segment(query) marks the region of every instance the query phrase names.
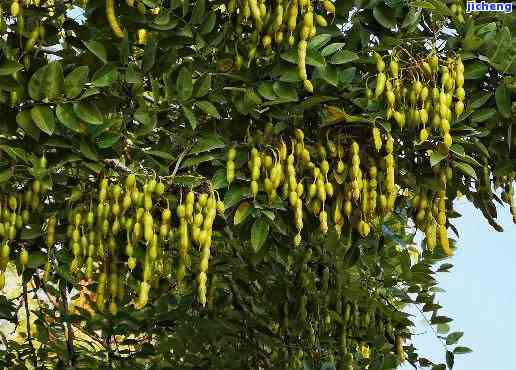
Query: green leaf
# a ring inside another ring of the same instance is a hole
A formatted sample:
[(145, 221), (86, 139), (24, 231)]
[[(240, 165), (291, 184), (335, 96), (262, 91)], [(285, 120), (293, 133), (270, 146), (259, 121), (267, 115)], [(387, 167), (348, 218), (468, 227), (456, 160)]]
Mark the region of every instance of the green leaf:
[(263, 246), (269, 234), (269, 224), (266, 218), (261, 217), (255, 221), (252, 226), (251, 231), (251, 245), (255, 253), (259, 252)]
[(228, 209), (240, 203), (244, 199), (250, 196), (249, 191), (249, 187), (240, 185), (232, 185), (226, 193), (224, 197), (224, 203), (227, 209)]
[(260, 82), (257, 88), (258, 93), (264, 98), (269, 100), (273, 100), (277, 97), (274, 91), (273, 87), (273, 83), (268, 81), (264, 81)]
[(462, 346), (457, 346), (459, 347), (455, 347), (453, 351), (454, 354), (465, 354), (473, 352), (470, 348)]
[(233, 220), (234, 225), (237, 225), (244, 221), (246, 217), (251, 213), (252, 207), (248, 202), (242, 202), (239, 206), (235, 212)]
[[(28, 262), (27, 267), (30, 268), (34, 269), (45, 264), (47, 260), (47, 257), (37, 250), (36, 252), (32, 252), (30, 253)], [(22, 234), (23, 236), (23, 231)]]
[(88, 159), (95, 162), (96, 161), (98, 161), (98, 157), (96, 153), (92, 147), (87, 143), (83, 141), (82, 141), (79, 146), (79, 149), (82, 154)]
[(94, 125), (100, 125), (103, 123), (103, 119), (102, 114), (96, 106), (90, 102), (82, 101), (73, 104), (73, 110), (76, 116), (81, 120), (89, 124)]
[(157, 117), (155, 113), (147, 111), (144, 107), (137, 109), (134, 115), (134, 119), (140, 123), (140, 125), (135, 133), (138, 136), (142, 136), (146, 135), (152, 131), (155, 127), (157, 123)]
[(197, 166), (198, 164), (210, 161), (210, 162), (217, 158), (211, 154), (205, 154), (207, 155), (203, 155), (191, 157), (187, 159), (182, 162), (179, 168), (181, 169), (186, 168)]
[(486, 74), (488, 70), (488, 66), (486, 64), (479, 61), (475, 61), (470, 63), (465, 63), (464, 77), (466, 80), (471, 79), (478, 79), (483, 78)]
[(326, 46), (322, 49), (321, 54), (324, 57), (329, 56), (333, 54), (344, 47), (345, 43), (333, 43), (331, 44)]
[(11, 178), (13, 174), (13, 169), (11, 168), (9, 168), (2, 171), (0, 171), (0, 183), (2, 183), (6, 182)]
[(182, 107), (183, 113), (190, 124), (191, 128), (195, 130), (196, 126), (197, 128), (198, 123), (197, 119), (195, 115), (190, 108), (185, 107), (187, 106), (182, 105)]
[(49, 107), (41, 105), (37, 105), (32, 108), (30, 112), (30, 116), (38, 128), (42, 131), (49, 135), (53, 134), (55, 127), (55, 123), (53, 111)]
[(30, 136), (35, 140), (38, 141), (40, 137), (40, 130), (36, 126), (31, 117), (29, 109), (24, 109), (19, 112), (16, 117), (16, 121), (19, 126)]
[(92, 76), (92, 85), (95, 87), (108, 87), (116, 81), (118, 77), (118, 72), (114, 64), (106, 64)]
[(203, 23), (200, 28), (200, 33), (204, 35), (211, 33), (214, 29), (216, 25), (217, 18), (216, 13), (212, 12), (210, 12)]
[(91, 41), (83, 41), (83, 43), (89, 51), (99, 58), (103, 63), (107, 63), (107, 53), (103, 43), (93, 40), (89, 40)]
[(356, 73), (356, 67), (350, 67), (343, 70), (339, 69), (339, 80), (341, 84), (345, 86), (351, 83), (355, 77)]
[(464, 156), (465, 154), (465, 152), (464, 147), (459, 144), (454, 143), (454, 144), (451, 145), (450, 150), (452, 152), (460, 156)]
[(211, 87), (211, 75), (212, 74), (206, 73), (198, 79), (196, 81), (193, 88), (195, 97), (202, 97), (204, 96), (210, 91)]
[(468, 109), (472, 109), (474, 110), (479, 108), (483, 106), (490, 98), (493, 95), (492, 92), (486, 92), (484, 93), (479, 93), (471, 97), (470, 101), (467, 105)]
[(450, 370), (453, 368), (454, 364), (454, 354), (450, 351), (446, 351), (446, 361), (447, 365)]
[(511, 94), (509, 90), (504, 83), (501, 83), (496, 90), (495, 97), (497, 106), (500, 113), (504, 118), (510, 118), (511, 114)]
[(297, 91), (294, 87), (293, 85), (280, 82), (276, 81), (273, 85), (273, 89), (276, 95), (280, 98), (290, 101), (297, 101), (298, 99)]
[(151, 32), (146, 45), (145, 48), (142, 61), (142, 68), (143, 72), (149, 72), (153, 67), (155, 63), (156, 56), (158, 43), (158, 33), (154, 32)]
[(410, 7), (409, 10), (406, 15), (401, 26), (401, 28), (406, 28), (413, 25), (419, 21), (421, 12), (420, 9), (417, 9), (413, 7)]
[(334, 54), (333, 55), (330, 60), (331, 65), (332, 64), (343, 64), (355, 61), (355, 60), (359, 59), (358, 55), (354, 52), (349, 50), (344, 49), (346, 50), (340, 50)]
[(448, 324), (445, 323), (441, 323), (437, 325), (437, 332), (440, 334), (445, 334), (449, 332), (450, 328)]
[(79, 96), (88, 80), (89, 70), (89, 66), (79, 66), (67, 75), (64, 81), (64, 91), (67, 98), (73, 99)]
[(324, 57), (321, 54), (314, 50), (308, 50), (306, 57), (306, 64), (317, 68), (324, 67), (326, 64)]
[(456, 343), (461, 339), (464, 334), (463, 332), (453, 332), (449, 334), (446, 339), (446, 344), (448, 345), (452, 345)]
[(386, 6), (378, 5), (373, 8), (373, 15), (377, 22), (384, 27), (388, 29), (392, 29), (392, 28), (396, 27), (396, 21), (393, 13), (391, 9), (387, 8)]
[(178, 93), (179, 98), (183, 101), (188, 100), (192, 96), (193, 88), (192, 80), (192, 76), (191, 72), (189, 68), (184, 66), (180, 69), (177, 80), (176, 86)]
[(466, 163), (462, 162), (455, 162), (455, 167), (461, 172), (467, 176), (469, 176), (476, 179), (477, 178), (476, 173), (472, 166)]
[(431, 3), (427, 1), (414, 0), (409, 4), (411, 7), (418, 8), (422, 8), (430, 10), (434, 10), (436, 9), (434, 5)]
[[(31, 224), (26, 227), (25, 226), (21, 232), (20, 238), (24, 240), (30, 240), (38, 238), (41, 234), (41, 225), (39, 225)], [(37, 253), (39, 252), (35, 252), (33, 253)], [(32, 252), (31, 255), (33, 254)], [(34, 266), (37, 267), (39, 266)]]
[(219, 135), (214, 134), (205, 135), (201, 136), (193, 147), (188, 154), (196, 154), (213, 150), (218, 149), (224, 148), (226, 146), (223, 140)]
[(332, 38), (333, 37), (329, 34), (317, 34), (314, 38), (310, 40), (307, 46), (308, 49), (317, 49), (327, 44)]
[(170, 162), (174, 160), (175, 158), (173, 155), (167, 152), (165, 152), (157, 150), (146, 150), (145, 153), (156, 157), (164, 159)]
[(480, 109), (475, 111), (471, 116), (471, 122), (475, 123), (479, 123), (484, 122), (488, 120), (494, 116), (497, 112), (497, 110), (493, 108), (486, 108), (484, 109)]
[(77, 133), (82, 133), (83, 131), (80, 120), (77, 117), (74, 112), (72, 104), (61, 104), (56, 106), (56, 114), (57, 118), (64, 126), (73, 131)]
[(221, 118), (221, 117), (216, 107), (209, 101), (205, 100), (200, 100), (202, 101), (196, 101), (194, 104), (200, 109), (207, 114), (213, 117), (217, 118)]
[(9, 75), (13, 74), (23, 69), (23, 65), (15, 61), (9, 60), (4, 60), (0, 65), (0, 76)]
[(114, 132), (112, 133), (106, 133), (97, 139), (97, 146), (102, 149), (110, 148), (114, 145), (119, 141), (121, 137), (121, 133), (119, 132)]
[(431, 167), (433, 167), (440, 163), (441, 161), (447, 157), (447, 155), (442, 153), (438, 151), (433, 151), (430, 157), (430, 161)]
[(194, 6), (192, 11), (191, 22), (193, 24), (200, 24), (202, 21), (206, 8), (206, 1), (204, 0), (197, 0)]
[(42, 86), (42, 91), (43, 95), (51, 101), (56, 99), (60, 97), (63, 91), (64, 79), (62, 66), (60, 62), (56, 61), (47, 64), (45, 70)]
[(28, 91), (29, 95), (32, 99), (37, 101), (43, 99), (44, 96), (42, 88), (43, 82), (45, 76), (46, 64), (37, 70), (31, 77), (28, 84)]
[(335, 66), (327, 65), (325, 67), (318, 69), (317, 70), (320, 76), (328, 83), (333, 86), (337, 87), (339, 83), (339, 74)]

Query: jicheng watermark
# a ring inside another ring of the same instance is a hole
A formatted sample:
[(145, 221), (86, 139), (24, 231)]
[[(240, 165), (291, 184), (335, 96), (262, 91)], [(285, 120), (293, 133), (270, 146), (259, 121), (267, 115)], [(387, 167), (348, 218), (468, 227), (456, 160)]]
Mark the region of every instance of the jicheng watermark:
[(513, 6), (512, 2), (504, 3), (492, 3), (484, 1), (479, 2), (467, 1), (466, 13), (479, 12), (498, 12), (511, 13)]

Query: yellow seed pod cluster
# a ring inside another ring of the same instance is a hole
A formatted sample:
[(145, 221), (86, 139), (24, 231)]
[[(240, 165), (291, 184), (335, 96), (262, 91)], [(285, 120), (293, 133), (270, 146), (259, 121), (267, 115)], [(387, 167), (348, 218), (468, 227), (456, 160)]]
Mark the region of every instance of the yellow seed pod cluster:
[[(213, 225), (216, 215), (224, 213), (224, 205), (215, 192), (196, 194), (192, 191), (180, 196), (181, 200), (176, 210), (177, 220), (177, 228), (173, 223), (173, 213), (169, 206), (165, 184), (153, 178), (146, 179), (142, 187), (137, 184), (135, 175), (129, 174), (123, 184), (118, 181), (110, 182), (106, 177), (100, 181), (97, 196), (93, 199), (97, 202), (96, 206), (80, 204), (69, 212), (67, 230), (68, 245), (74, 257), (70, 264), (70, 271), (75, 274), (83, 272), (86, 279), (93, 279), (98, 271), (97, 281), (96, 304), (98, 310), (103, 311), (107, 308), (112, 315), (116, 315), (118, 304), (124, 295), (125, 280), (139, 265), (141, 269), (141, 278), (134, 307), (143, 308), (147, 303), (151, 286), (163, 274), (169, 276), (168, 270), (170, 265), (169, 257), (171, 252), (170, 246), (178, 245), (177, 267), (175, 276), (178, 284), (183, 281), (190, 263), (191, 246), (196, 245), (200, 247), (199, 286), (199, 300), (202, 305), (206, 305), (206, 275), (209, 259)], [(49, 218), (49, 235), (51, 222)]]
[(451, 4), (449, 6), (450, 11), (457, 21), (459, 24), (465, 23), (465, 10), (463, 4), (464, 3), (459, 0), (452, 0)]
[(253, 30), (252, 41), (248, 52), (250, 61), (255, 58), (257, 50), (260, 44), (266, 50), (277, 47), (281, 47), (285, 44), (292, 48), (297, 43), (299, 75), (307, 92), (313, 92), (313, 86), (307, 75), (306, 68), (306, 55), (308, 41), (316, 35), (316, 27), (328, 27), (327, 16), (335, 14), (335, 6), (331, 0), (316, 1), (308, 0), (279, 1), (261, 0), (245, 0), (241, 3), (234, 0), (230, 0), (225, 7), (229, 14), (237, 16), (239, 25), (250, 26)]
[[(32, 183), (27, 185), (25, 189), (21, 189), (7, 194), (0, 200), (0, 237), (2, 241), (0, 248), (0, 283), (5, 281), (4, 273), (12, 255), (12, 250), (17, 243), (16, 242), (25, 226), (31, 223), (31, 215), (39, 209), (42, 196), (42, 185), (40, 181), (36, 179)], [(29, 252), (23, 245), (18, 252), (17, 259), (20, 267), (24, 269), (27, 265), (29, 258)], [(0, 284), (0, 290), (4, 287)]]
[(385, 65), (384, 58), (376, 53), (372, 54), (376, 65), (377, 73), (374, 97), (384, 101), (387, 120), (392, 119), (398, 128), (402, 130), (406, 127), (418, 131), (417, 141), (421, 143), (427, 141), (431, 133), (431, 128), (435, 129), (441, 136), (444, 149), (448, 150), (453, 142), (450, 132), (450, 126), (453, 120), (459, 119), (465, 110), (464, 67), (460, 57), (450, 58), (444, 63), (440, 63), (435, 49), (415, 66), (419, 69), (415, 74), (412, 70), (407, 79), (401, 77), (402, 72), (395, 54), (390, 56), (389, 69)]
[[(379, 217), (387, 214), (394, 209), (398, 190), (395, 180), (394, 140), (390, 135), (385, 137), (386, 146), (378, 145), (379, 150), (367, 154), (367, 150), (361, 151), (359, 144), (344, 137), (338, 136), (339, 145), (328, 138), (314, 145), (306, 145), (304, 131), (296, 128), (290, 138), (290, 151), (283, 138), (268, 136), (268, 142), (257, 148), (256, 143), (248, 145), (248, 158), (246, 174), (249, 180), (249, 192), (255, 200), (268, 202), (269, 206), (278, 205), (280, 201), (292, 211), (295, 230), (294, 245), (298, 246), (302, 241), (302, 232), (306, 217), (315, 217), (323, 234), (327, 233), (332, 223), (339, 236), (344, 226), (352, 227), (363, 237), (367, 237)], [(377, 141), (383, 142), (381, 132), (378, 128), (373, 135)], [(267, 195), (264, 199), (259, 195), (262, 191)], [(381, 163), (381, 172), (376, 166)], [(384, 148), (385, 152), (379, 153)]]
[(11, 3), (10, 10), (11, 16), (16, 17), (20, 14), (20, 8), (21, 6), (19, 0), (13, 0)]

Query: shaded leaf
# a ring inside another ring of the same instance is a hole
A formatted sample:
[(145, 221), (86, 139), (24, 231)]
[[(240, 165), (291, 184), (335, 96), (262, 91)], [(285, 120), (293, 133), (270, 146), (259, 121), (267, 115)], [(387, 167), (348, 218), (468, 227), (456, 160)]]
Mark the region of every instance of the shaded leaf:
[(488, 70), (488, 66), (486, 64), (479, 61), (474, 61), (476, 62), (467, 63), (465, 64), (464, 77), (466, 80), (469, 79), (478, 79), (483, 78), (486, 74)]
[(330, 63), (333, 64), (343, 64), (355, 61), (355, 60), (359, 59), (358, 55), (354, 52), (349, 50), (340, 50), (331, 56)]
[(509, 90), (506, 85), (502, 83), (497, 87), (495, 95), (496, 103), (499, 111), (501, 115), (505, 118), (510, 118), (511, 114), (511, 95)]
[(224, 142), (220, 136), (215, 134), (211, 134), (209, 135), (205, 135), (201, 136), (193, 147), (188, 154), (195, 154), (222, 148), (226, 146)]
[(396, 27), (396, 21), (393, 13), (392, 10), (385, 6), (379, 5), (373, 8), (373, 15), (377, 22), (383, 26), (384, 27), (390, 29)]
[(53, 134), (55, 127), (55, 123), (53, 111), (49, 107), (41, 105), (33, 107), (30, 112), (31, 117), (34, 122), (39, 129), (49, 135)]
[(192, 95), (193, 90), (192, 75), (190, 70), (184, 65), (180, 70), (177, 79), (176, 86), (178, 93), (179, 98), (184, 101), (188, 100)]
[(63, 74), (63, 70), (60, 62), (56, 61), (47, 64), (45, 70), (42, 86), (42, 92), (44, 96), (50, 100), (54, 100), (58, 98), (62, 94), (63, 90), (64, 80)]
[(56, 106), (56, 115), (58, 120), (66, 127), (70, 129), (75, 132), (80, 133), (83, 131), (82, 129), (80, 120), (77, 117), (74, 112), (72, 104), (61, 104)]
[(71, 99), (75, 98), (80, 95), (85, 84), (88, 80), (89, 70), (89, 66), (81, 66), (76, 68), (71, 72), (67, 75), (64, 81), (64, 90), (66, 97)]
[(221, 118), (221, 117), (216, 107), (210, 101), (204, 100), (200, 100), (202, 101), (197, 101), (196, 100), (195, 105), (204, 112), (209, 115), (216, 118)]
[(73, 104), (73, 110), (76, 116), (81, 120), (89, 124), (95, 125), (99, 125), (103, 123), (103, 119), (102, 114), (96, 106), (90, 102), (82, 101)]
[(91, 41), (83, 41), (83, 43), (90, 52), (91, 52), (100, 59), (103, 63), (107, 63), (107, 53), (105, 48), (103, 44), (100, 42), (93, 40), (89, 40)]
[(457, 169), (461, 172), (467, 176), (469, 176), (476, 179), (477, 177), (474, 169), (473, 168), (473, 167), (466, 163), (460, 162), (456, 162), (455, 165), (456, 169)]
[(446, 339), (446, 344), (448, 345), (452, 345), (456, 343), (461, 339), (464, 334), (463, 332), (453, 332), (449, 334)]
[(19, 126), (30, 136), (37, 141), (39, 140), (40, 136), (40, 131), (36, 126), (31, 117), (29, 109), (24, 109), (19, 112), (16, 117), (16, 121)]
[(23, 69), (23, 65), (15, 61), (9, 60), (4, 60), (0, 65), (0, 76), (9, 75), (13, 74)]
[(269, 234), (269, 224), (266, 218), (261, 217), (255, 221), (252, 226), (251, 231), (251, 245), (256, 254), (263, 246)]

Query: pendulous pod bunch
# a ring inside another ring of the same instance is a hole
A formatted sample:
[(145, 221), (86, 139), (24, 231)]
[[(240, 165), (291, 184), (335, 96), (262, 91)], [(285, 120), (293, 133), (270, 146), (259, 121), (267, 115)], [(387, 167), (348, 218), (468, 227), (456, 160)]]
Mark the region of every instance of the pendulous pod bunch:
[[(448, 58), (446, 62), (441, 63), (434, 49), (426, 58), (416, 63), (417, 71), (408, 68), (403, 77), (404, 70), (400, 68), (396, 54), (391, 55), (389, 65), (387, 70), (384, 60), (378, 53), (374, 53), (373, 57), (376, 63), (377, 74), (374, 91), (374, 98), (383, 99), (386, 109), (386, 118), (393, 121), (400, 130), (407, 128), (411, 130), (417, 130), (419, 142), (423, 143), (428, 140), (433, 130), (438, 133), (442, 140), (441, 148), (446, 151), (451, 147), (453, 140), (449, 130), (454, 121), (459, 120), (465, 109), (464, 103), (466, 96), (464, 88), (464, 66), (459, 55), (455, 58)], [(367, 94), (372, 98), (372, 92)]]
[[(335, 13), (335, 6), (331, 0), (316, 1), (308, 0), (279, 1), (259, 0), (245, 0), (241, 3), (234, 0), (230, 0), (226, 7), (228, 14), (236, 16), (236, 32), (241, 36), (242, 26), (251, 27), (253, 31), (250, 37), (250, 45), (248, 51), (249, 62), (255, 59), (260, 44), (266, 51), (273, 48), (280, 48), (284, 45), (292, 48), (297, 42), (298, 62), (298, 72), (306, 91), (313, 92), (313, 86), (307, 75), (306, 66), (306, 57), (308, 41), (316, 35), (316, 27), (328, 27), (328, 20), (324, 17)], [(237, 53), (235, 60), (236, 65), (239, 69), (242, 63), (241, 57), (238, 53), (238, 47), (236, 47)]]
[[(370, 234), (371, 228), (379, 222), (380, 218), (393, 210), (399, 190), (395, 180), (394, 139), (388, 134), (383, 135), (386, 143), (385, 148), (371, 151), (366, 147), (361, 149), (359, 143), (342, 135), (338, 136), (338, 145), (328, 138), (314, 145), (305, 143), (305, 135), (301, 129), (296, 129), (288, 146), (282, 137), (270, 138), (269, 142), (258, 145), (251, 140), (249, 144), (237, 149), (244, 151), (248, 159), (247, 166), (250, 193), (253, 198), (261, 198), (271, 206), (283, 201), (293, 213), (295, 230), (294, 245), (298, 245), (303, 241), (302, 230), (307, 217), (315, 217), (323, 234), (327, 233), (331, 223), (340, 237), (343, 228), (350, 232), (354, 229), (364, 238)], [(233, 181), (234, 161), (228, 161), (227, 174), (228, 185)], [(374, 131), (376, 140), (382, 140), (380, 131)]]
[[(104, 311), (109, 300), (108, 310), (114, 316), (117, 312), (119, 303), (125, 295), (124, 290), (130, 279), (137, 279), (137, 294), (133, 301), (136, 308), (143, 308), (147, 303), (151, 287), (158, 282), (161, 276), (172, 277), (172, 265), (176, 266), (175, 275), (178, 285), (182, 282), (191, 263), (192, 250), (198, 250), (199, 260), (198, 289), (199, 302), (204, 306), (206, 302), (206, 291), (207, 273), (212, 234), (212, 228), (216, 215), (224, 213), (224, 205), (215, 192), (196, 194), (192, 191), (180, 196), (181, 200), (174, 213), (169, 206), (169, 194), (164, 183), (153, 178), (146, 179), (142, 187), (137, 183), (135, 175), (129, 174), (122, 185), (119, 181), (110, 182), (106, 177), (100, 181), (97, 195), (87, 204), (81, 203), (70, 211), (67, 218), (66, 241), (74, 257), (70, 264), (70, 272), (76, 274), (84, 274), (84, 279), (93, 279), (97, 280), (96, 306), (99, 311)], [(51, 220), (50, 218), (47, 238), (51, 239)]]

